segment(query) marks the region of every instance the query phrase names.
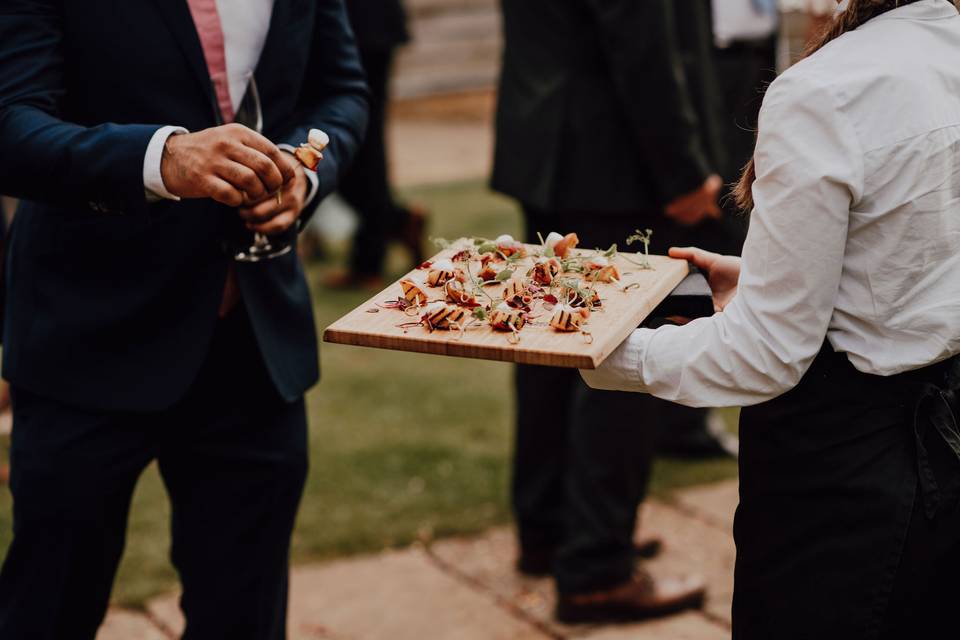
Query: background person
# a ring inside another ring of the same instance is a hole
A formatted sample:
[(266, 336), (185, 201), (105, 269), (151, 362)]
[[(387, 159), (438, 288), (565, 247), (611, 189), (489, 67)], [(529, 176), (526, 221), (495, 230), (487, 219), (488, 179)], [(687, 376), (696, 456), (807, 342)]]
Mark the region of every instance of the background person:
[(734, 529), (737, 546), (733, 622), (735, 639), (868, 638), (934, 638), (952, 628), (955, 577), (960, 569), (960, 431), (958, 427), (960, 258), (960, 66), (960, 14), (949, 0), (852, 0), (809, 57), (776, 79), (763, 101), (755, 160), (745, 175), (738, 195), (754, 211), (742, 261), (692, 249), (671, 251), (707, 271), (719, 313), (683, 326), (637, 331), (595, 372), (582, 372), (594, 388), (643, 391), (690, 405), (741, 405), (740, 499)]
[[(496, 120), (496, 147), (492, 187), (522, 203), (528, 241), (537, 242), (536, 232), (579, 232), (582, 246), (595, 247), (621, 243), (636, 229), (655, 228), (654, 245), (664, 249), (681, 238), (702, 241), (711, 246), (738, 246), (721, 220), (716, 200), (722, 180), (714, 174), (719, 132), (711, 118), (716, 102), (706, 78), (711, 78), (709, 5), (699, 0), (682, 3), (626, 0), (561, 3), (545, 0), (505, 0), (502, 5), (506, 38)], [(668, 404), (626, 394), (588, 390), (575, 371), (519, 365), (516, 370), (517, 424), (513, 495), (520, 547), (519, 570), (531, 574), (554, 573), (560, 597), (558, 616), (565, 621), (642, 617), (671, 611), (703, 601), (703, 584), (689, 579), (654, 582), (635, 570), (634, 533), (638, 506), (645, 494), (656, 441), (655, 429), (625, 429), (627, 416), (638, 416), (652, 425), (660, 424)], [(689, 86), (677, 40), (689, 45), (687, 66), (701, 82)]]
[[(0, 638), (93, 638), (105, 613), (124, 540), (131, 495), (142, 470), (156, 459), (172, 504), (172, 559), (183, 585), (181, 604), (187, 623), (185, 638), (273, 639), (285, 637), (289, 537), (307, 472), (304, 391), (318, 379), (317, 346), (310, 296), (296, 253), (256, 263), (238, 263), (226, 240), (245, 229), (275, 234), (294, 226), (312, 192), (329, 193), (360, 143), (367, 112), (363, 74), (341, 0), (298, 2), (287, 0), (91, 3), (76, 4), (47, 0), (8, 0), (0, 11), (0, 190), (22, 199), (8, 245), (3, 372), (12, 385), (14, 412), (10, 484), (14, 499), (14, 537), (0, 574)], [(331, 140), (315, 177), (276, 145), (303, 143), (311, 126), (326, 130)], [(254, 68), (262, 105), (264, 136), (232, 121)]]
[(336, 287), (362, 286), (380, 288), (383, 283), (382, 275), (389, 240), (399, 240), (409, 252), (414, 266), (422, 263), (426, 214), (421, 208), (400, 205), (394, 198), (390, 184), (385, 135), (386, 117), (390, 94), (390, 77), (396, 49), (409, 40), (404, 9), (400, 0), (346, 0), (350, 21), (355, 34), (370, 89), (370, 115), (367, 133), (354, 162), (341, 181), (339, 193), (359, 215), (359, 224), (353, 239), (348, 270), (331, 277), (326, 284)]

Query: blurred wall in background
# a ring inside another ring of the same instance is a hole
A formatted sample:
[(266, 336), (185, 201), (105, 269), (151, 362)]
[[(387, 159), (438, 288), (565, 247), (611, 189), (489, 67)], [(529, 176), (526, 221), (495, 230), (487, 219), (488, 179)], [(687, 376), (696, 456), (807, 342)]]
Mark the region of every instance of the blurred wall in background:
[(406, 0), (405, 4), (409, 15), (412, 42), (402, 49), (398, 58), (393, 87), (394, 96), (401, 99), (495, 88), (498, 73), (502, 41), (498, 0)]

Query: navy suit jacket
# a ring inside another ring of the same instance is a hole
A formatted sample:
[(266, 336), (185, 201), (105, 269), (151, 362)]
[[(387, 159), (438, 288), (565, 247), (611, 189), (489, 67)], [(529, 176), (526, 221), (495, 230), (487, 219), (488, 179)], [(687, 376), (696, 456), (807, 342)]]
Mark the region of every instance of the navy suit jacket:
[[(206, 355), (217, 321), (217, 312), (230, 259), (222, 244), (237, 224), (237, 212), (210, 200), (146, 201), (142, 173), (145, 150), (152, 135), (161, 125), (180, 125), (194, 131), (215, 126), (215, 101), (199, 40), (185, 0), (0, 0), (0, 190), (23, 200), (11, 229), (7, 260), (3, 374), (13, 385), (62, 402), (108, 409), (142, 411), (167, 408), (186, 394)], [(264, 134), (276, 143), (300, 144), (312, 126), (326, 130), (332, 140), (319, 169), (320, 197), (330, 192), (355, 153), (364, 132), (367, 112), (365, 81), (342, 0), (276, 0), (269, 31), (255, 75), (264, 112)], [(287, 256), (262, 263), (237, 263), (240, 289), (266, 365), (280, 395), (291, 401), (318, 380), (317, 343), (308, 286), (294, 251)]]

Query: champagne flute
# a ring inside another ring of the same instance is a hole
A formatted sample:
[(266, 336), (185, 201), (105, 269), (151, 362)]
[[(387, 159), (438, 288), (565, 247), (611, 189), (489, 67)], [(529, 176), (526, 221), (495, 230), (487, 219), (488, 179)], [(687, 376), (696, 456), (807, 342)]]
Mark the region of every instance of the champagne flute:
[[(242, 262), (256, 262), (283, 256), (291, 251), (293, 244), (277, 236), (272, 237), (258, 232), (240, 234), (243, 239), (240, 247), (234, 251), (234, 260)], [(259, 133), (263, 132), (263, 116), (260, 98), (255, 79), (252, 72), (248, 74), (247, 89), (236, 112), (234, 121), (245, 126)], [(282, 204), (281, 196), (278, 192), (277, 199), (278, 207)]]

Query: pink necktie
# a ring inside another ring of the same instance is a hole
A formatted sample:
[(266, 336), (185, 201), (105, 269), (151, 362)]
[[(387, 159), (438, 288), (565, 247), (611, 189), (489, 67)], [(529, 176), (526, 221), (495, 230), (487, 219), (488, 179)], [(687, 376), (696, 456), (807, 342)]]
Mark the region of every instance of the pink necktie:
[(200, 39), (209, 74), (214, 86), (223, 121), (227, 123), (232, 122), (235, 116), (230, 94), (225, 51), (225, 42), (217, 7), (216, 0), (187, 0), (194, 23)]
[[(225, 123), (233, 122), (235, 116), (229, 90), (229, 79), (227, 73), (224, 36), (215, 0), (187, 0), (189, 7), (202, 47), (209, 74), (213, 83), (222, 118)], [(229, 266), (218, 313), (220, 318), (226, 317), (239, 301), (240, 295), (235, 266), (232, 262)]]

